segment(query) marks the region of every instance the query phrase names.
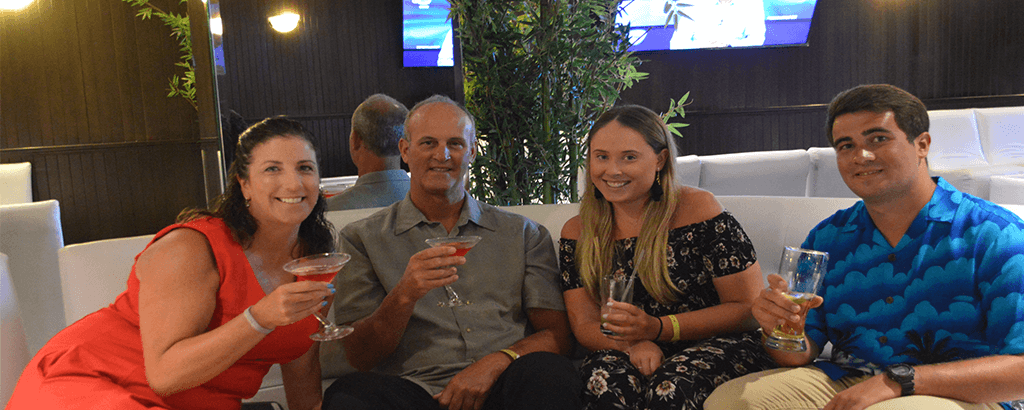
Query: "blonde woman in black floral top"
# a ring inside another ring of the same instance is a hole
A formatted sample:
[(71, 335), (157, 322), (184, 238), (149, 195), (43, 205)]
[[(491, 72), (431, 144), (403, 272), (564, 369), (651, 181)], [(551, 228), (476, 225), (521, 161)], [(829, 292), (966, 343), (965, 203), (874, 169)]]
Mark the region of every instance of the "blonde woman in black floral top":
[[(588, 135), (588, 182), (579, 215), (566, 222), (561, 234), (560, 259), (565, 301), (574, 335), (591, 353), (582, 364), (581, 375), (587, 384), (583, 395), (588, 409), (698, 409), (716, 386), (737, 376), (774, 367), (761, 345), (749, 307), (761, 288), (761, 272), (751, 243), (736, 220), (719, 205), (712, 194), (696, 188), (675, 186), (673, 166), (676, 150), (661, 117), (644, 107), (632, 105), (613, 108), (598, 119)], [(597, 300), (601, 277), (617, 271), (636, 275), (633, 304)], [(604, 335), (602, 328), (615, 334)]]

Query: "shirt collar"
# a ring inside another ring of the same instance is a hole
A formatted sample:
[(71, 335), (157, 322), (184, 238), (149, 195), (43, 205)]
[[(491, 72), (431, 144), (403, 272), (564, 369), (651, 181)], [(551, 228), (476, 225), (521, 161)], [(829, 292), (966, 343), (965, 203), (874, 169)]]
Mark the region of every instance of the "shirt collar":
[[(940, 177), (931, 177), (936, 184), (936, 188), (931, 198), (918, 214), (917, 218), (924, 217), (926, 221), (948, 222), (952, 222), (954, 218), (958, 203), (963, 194), (957, 190), (950, 184)], [(847, 223), (842, 230), (845, 232), (856, 230), (858, 226), (875, 226), (861, 200), (856, 209), (851, 214)]]
[[(480, 202), (466, 193), (466, 199), (460, 212), (460, 216), (456, 224), (456, 229), (465, 225), (471, 222), (481, 227), (491, 231), (496, 230), (498, 224), (495, 217), (492, 212), (484, 212), (484, 209)], [(399, 235), (421, 224), (430, 224), (435, 222), (429, 221), (426, 217), (414, 204), (409, 194), (404, 199), (397, 204), (397, 214), (395, 228), (395, 235)]]

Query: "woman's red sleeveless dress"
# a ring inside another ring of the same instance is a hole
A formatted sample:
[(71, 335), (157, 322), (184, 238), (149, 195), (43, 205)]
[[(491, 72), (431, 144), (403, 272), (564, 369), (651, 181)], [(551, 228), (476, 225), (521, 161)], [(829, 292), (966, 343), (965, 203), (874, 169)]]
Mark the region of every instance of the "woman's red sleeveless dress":
[[(133, 266), (125, 292), (118, 296), (113, 304), (87, 316), (59, 332), (37, 353), (22, 374), (6, 409), (163, 409), (238, 409), (242, 398), (252, 397), (258, 390), (262, 380), (272, 364), (289, 362), (307, 352), (313, 342), (307, 337), (318, 329), (318, 324), (312, 316), (292, 325), (278, 327), (227, 370), (200, 386), (165, 397), (158, 396), (148, 385), (145, 374), (139, 325), (138, 304), (139, 283)], [(240, 246), (222, 220), (215, 218), (206, 218), (170, 226), (155, 235), (154, 242), (172, 230), (183, 228), (193, 229), (207, 236), (221, 277), (216, 306), (207, 329), (212, 330), (235, 317), (265, 296)]]

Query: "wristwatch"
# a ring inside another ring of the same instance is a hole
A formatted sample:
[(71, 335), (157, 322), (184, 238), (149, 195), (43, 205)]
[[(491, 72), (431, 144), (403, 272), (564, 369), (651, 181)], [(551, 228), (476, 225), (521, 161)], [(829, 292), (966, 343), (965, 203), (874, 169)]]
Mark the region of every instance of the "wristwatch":
[(906, 396), (913, 395), (915, 391), (914, 379), (915, 373), (913, 367), (906, 363), (901, 363), (897, 364), (891, 365), (884, 370), (887, 377), (897, 383), (901, 386), (901, 397)]

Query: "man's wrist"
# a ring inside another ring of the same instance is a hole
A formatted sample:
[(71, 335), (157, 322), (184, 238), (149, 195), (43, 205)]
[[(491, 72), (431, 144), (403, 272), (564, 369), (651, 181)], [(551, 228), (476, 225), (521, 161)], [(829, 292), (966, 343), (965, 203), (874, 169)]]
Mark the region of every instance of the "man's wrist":
[(915, 376), (915, 372), (913, 367), (906, 363), (901, 363), (887, 366), (884, 373), (886, 377), (900, 386), (900, 395), (901, 397), (913, 395), (915, 392), (915, 386), (914, 382)]

